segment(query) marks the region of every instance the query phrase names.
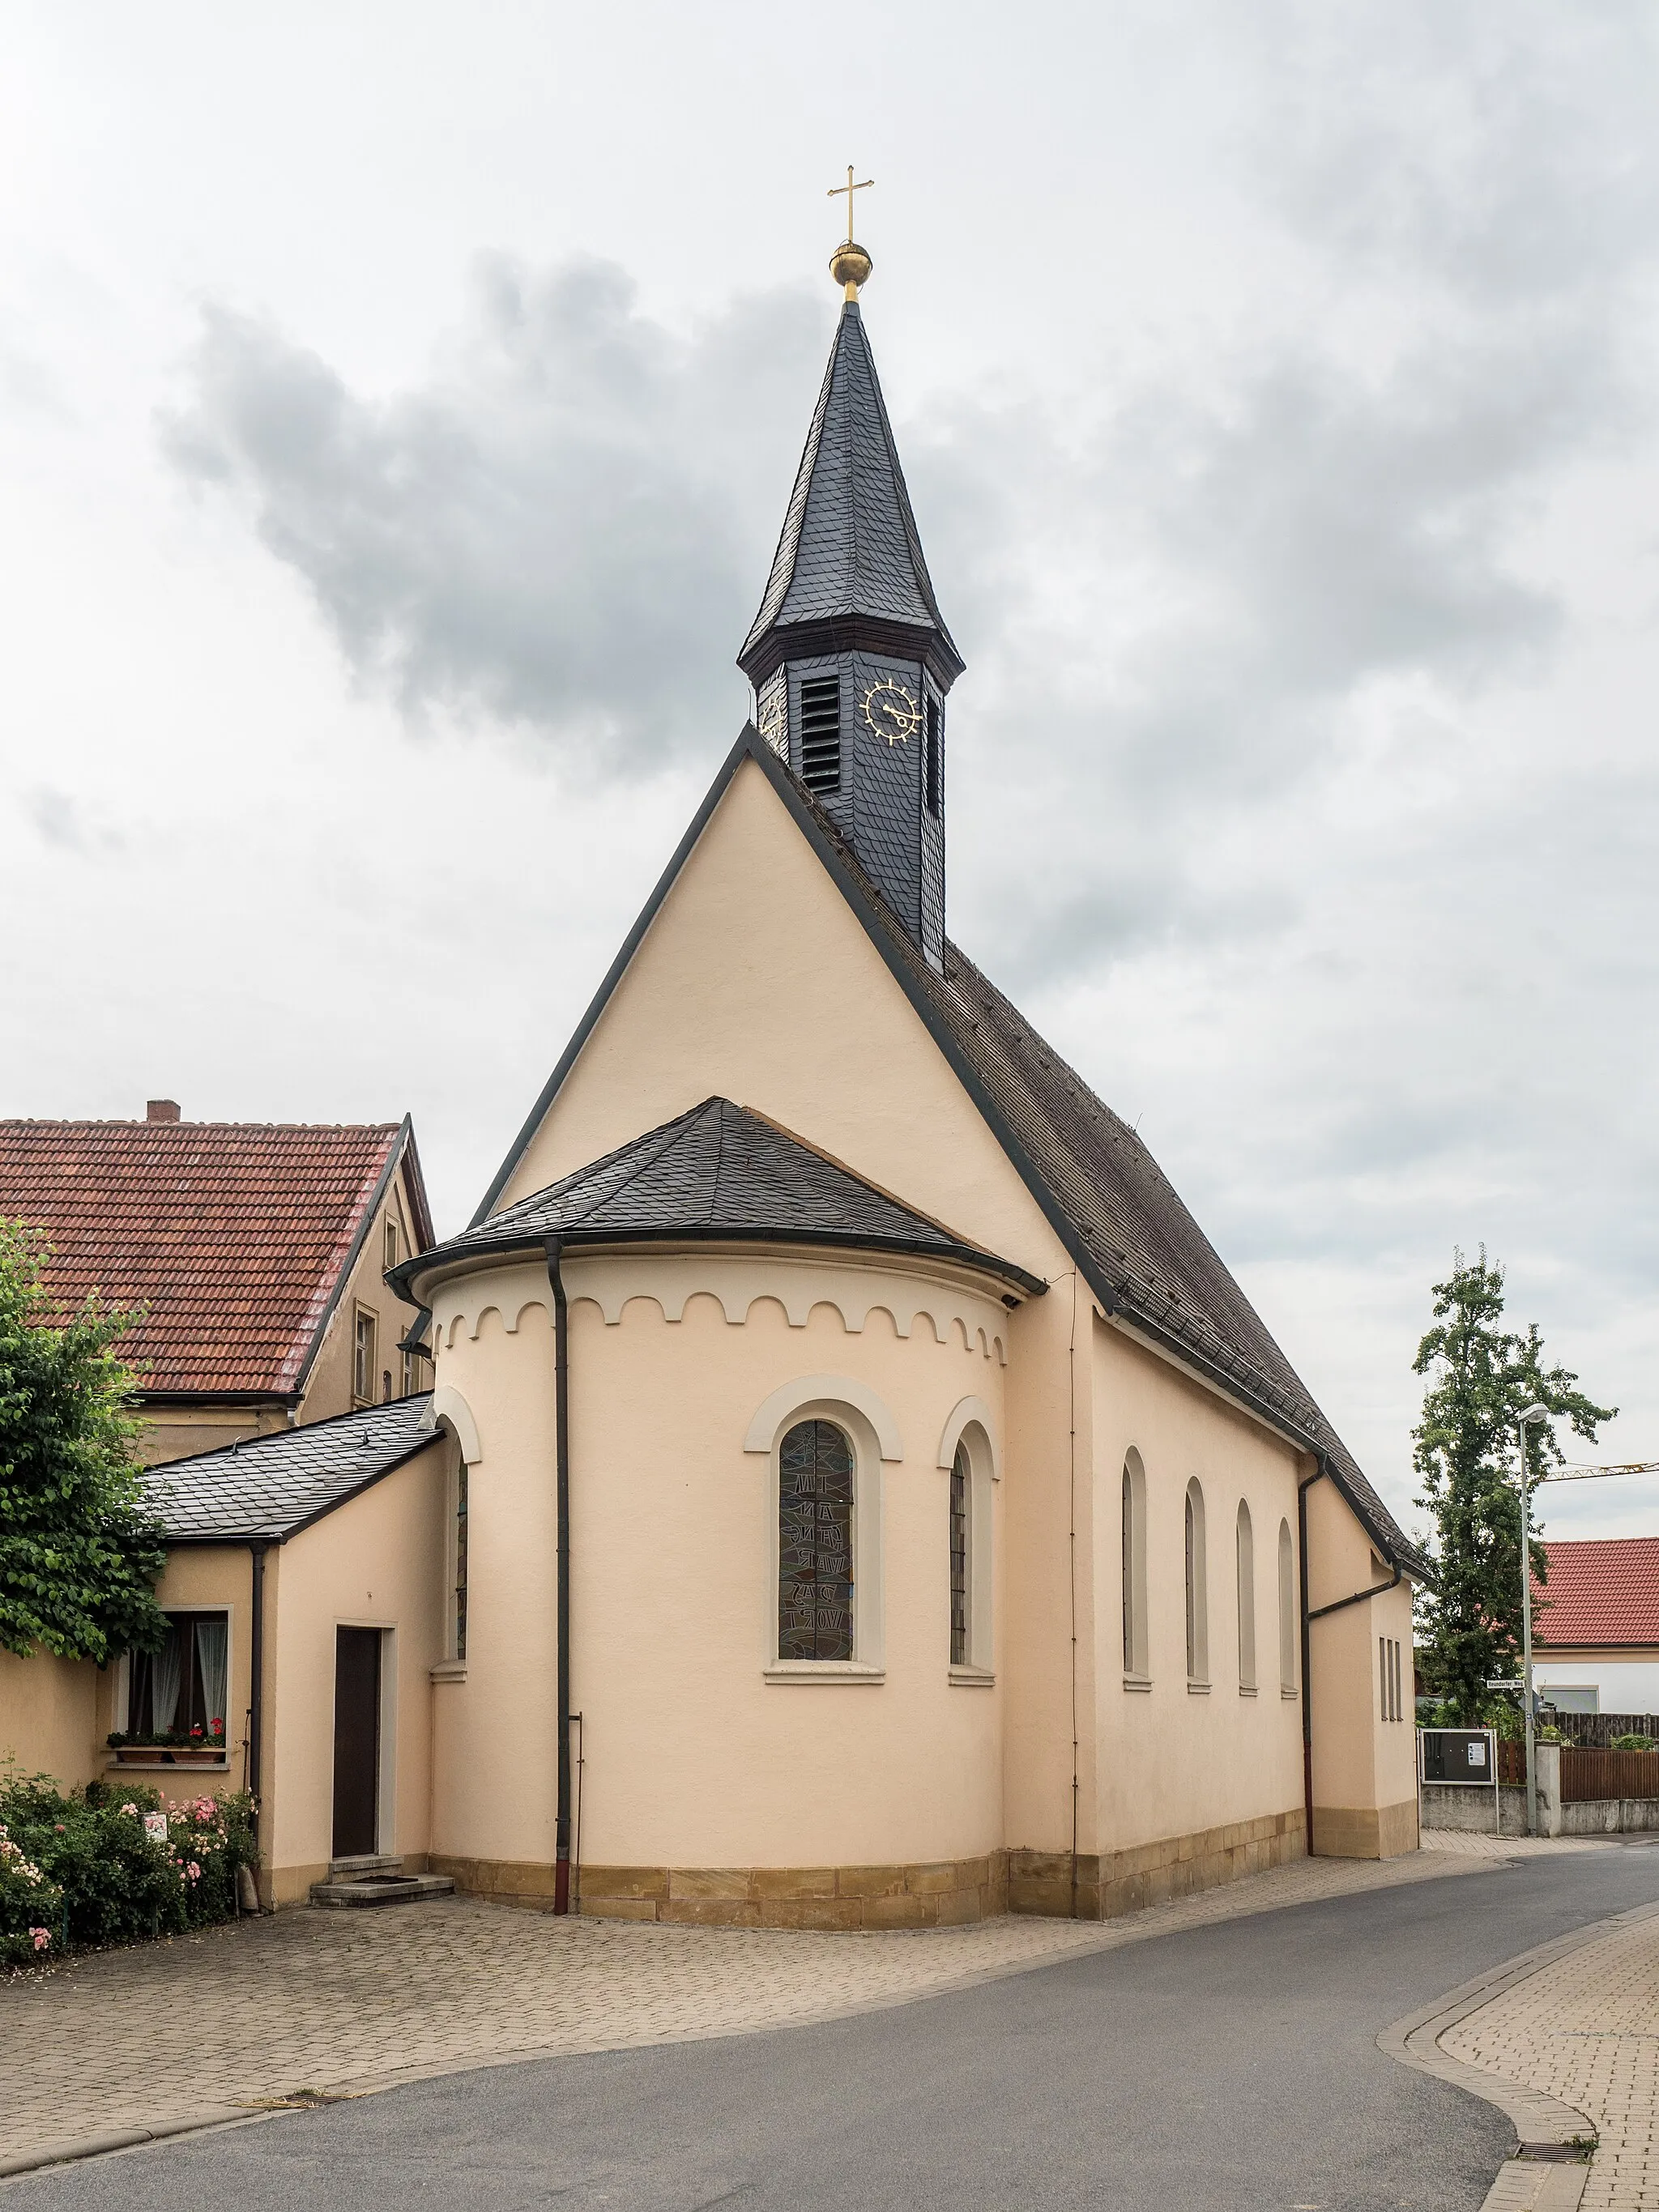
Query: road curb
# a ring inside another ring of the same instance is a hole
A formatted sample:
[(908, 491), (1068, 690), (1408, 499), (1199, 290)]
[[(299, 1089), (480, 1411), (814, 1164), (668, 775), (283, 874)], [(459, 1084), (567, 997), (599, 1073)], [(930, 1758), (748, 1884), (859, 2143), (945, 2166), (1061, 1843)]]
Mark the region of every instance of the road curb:
[(187, 2114), (159, 2117), (144, 2125), (109, 2130), (42, 2147), (31, 2152), (0, 2158), (0, 2180), (51, 2166), (71, 2163), (191, 2132), (205, 2131), (264, 2115), (250, 2113), (246, 2107), (205, 2105)]
[[(1627, 1910), (1539, 1945), (1437, 1998), (1429, 2005), (1388, 2026), (1376, 2038), (1377, 2046), (1396, 2062), (1443, 2080), (1505, 2112), (1522, 2148), (1560, 2146), (1600, 2135), (1595, 2124), (1583, 2112), (1550, 2094), (1461, 2061), (1440, 2048), (1439, 2038), (1494, 1998), (1565, 1957), (1619, 1930), (1659, 1917), (1659, 1902)], [(1589, 2168), (1516, 2159), (1500, 2167), (1482, 2212), (1576, 2212)]]

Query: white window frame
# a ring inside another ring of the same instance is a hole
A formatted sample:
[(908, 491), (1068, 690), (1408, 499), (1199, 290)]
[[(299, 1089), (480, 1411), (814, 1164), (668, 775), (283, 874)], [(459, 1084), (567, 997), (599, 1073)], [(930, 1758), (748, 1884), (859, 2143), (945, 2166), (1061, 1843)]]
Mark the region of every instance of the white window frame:
[[(1186, 1629), (1187, 1684), (1189, 1694), (1207, 1694), (1211, 1686), (1208, 1641), (1207, 1574), (1205, 1497), (1201, 1484), (1195, 1476), (1189, 1480), (1183, 1498), (1183, 1613)], [(1190, 1563), (1187, 1537), (1188, 1522), (1191, 1529)]]
[(1121, 1553), (1125, 1577), (1121, 1593), (1124, 1616), (1124, 1688), (1139, 1692), (1151, 1687), (1148, 1622), (1146, 1549), (1146, 1480), (1143, 1458), (1133, 1444), (1125, 1452), (1120, 1494), (1127, 1507), (1127, 1518), (1121, 1528)]
[[(781, 1386), (758, 1408), (744, 1438), (744, 1452), (766, 1455), (769, 1478), (766, 1486), (767, 1538), (766, 1620), (761, 1674), (770, 1685), (884, 1682), (883, 1462), (903, 1458), (897, 1424), (878, 1395), (855, 1378), (816, 1374)], [(781, 1659), (778, 1653), (778, 1607), (780, 1577), (781, 1448), (784, 1438), (799, 1422), (822, 1419), (839, 1427), (850, 1441), (854, 1463), (854, 1656), (848, 1661)]]
[(1279, 1613), (1279, 1666), (1281, 1697), (1291, 1699), (1297, 1695), (1297, 1653), (1298, 1620), (1295, 1546), (1287, 1516), (1281, 1518), (1276, 1546)]
[(1236, 1562), (1236, 1597), (1237, 1613), (1237, 1652), (1240, 1695), (1255, 1697), (1258, 1688), (1256, 1623), (1253, 1522), (1247, 1499), (1240, 1498), (1235, 1518)]

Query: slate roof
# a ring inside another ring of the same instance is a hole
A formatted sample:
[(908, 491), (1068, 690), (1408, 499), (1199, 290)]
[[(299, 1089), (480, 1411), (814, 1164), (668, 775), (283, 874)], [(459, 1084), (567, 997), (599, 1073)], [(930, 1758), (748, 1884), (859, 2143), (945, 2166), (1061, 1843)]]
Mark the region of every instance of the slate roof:
[(538, 1249), (555, 1231), (575, 1245), (674, 1239), (812, 1244), (938, 1257), (975, 1267), (1034, 1293), (1043, 1288), (1038, 1278), (960, 1241), (934, 1221), (898, 1202), (775, 1125), (726, 1099), (715, 1096), (393, 1271), (404, 1296), (437, 1265), (474, 1253)]
[(488, 1214), (543, 1121), (660, 905), (739, 766), (748, 758), (762, 769), (836, 883), (1099, 1300), (1317, 1455), (1384, 1555), (1421, 1578), (1432, 1578), (1431, 1565), (1400, 1528), (1144, 1145), (966, 957), (947, 939), (943, 975), (932, 969), (831, 820), (750, 725), (739, 736), (481, 1204), (474, 1224), (493, 1229)]
[(1547, 1587), (1534, 1583), (1534, 1601), (1544, 1609), (1535, 1614), (1534, 1638), (1540, 1646), (1659, 1647), (1659, 1537), (1550, 1540), (1544, 1545), (1548, 1561)]
[(123, 1358), (141, 1369), (146, 1394), (295, 1395), (302, 1389), (311, 1357), (382, 1188), (407, 1152), (418, 1220), (410, 1224), (422, 1243), (432, 1235), (410, 1123), (349, 1126), (16, 1120), (0, 1121), (0, 1214), (24, 1219), (49, 1242), (45, 1283), (59, 1311), (73, 1310), (92, 1292), (108, 1304), (149, 1310), (119, 1344)]
[(285, 1540), (434, 1442), (434, 1431), (422, 1426), (431, 1394), (422, 1394), (150, 1468), (143, 1480), (146, 1502), (160, 1516), (172, 1541)]
[(844, 305), (762, 604), (738, 658), (741, 666), (772, 629), (861, 616), (933, 632), (944, 653), (959, 673), (962, 661), (939, 613), (858, 302)]

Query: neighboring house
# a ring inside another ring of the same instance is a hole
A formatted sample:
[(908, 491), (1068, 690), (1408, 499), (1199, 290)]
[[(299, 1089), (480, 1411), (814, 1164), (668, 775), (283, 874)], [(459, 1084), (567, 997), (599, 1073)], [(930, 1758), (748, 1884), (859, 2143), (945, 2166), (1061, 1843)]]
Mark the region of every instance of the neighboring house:
[[(741, 657), (757, 705), (465, 1232), (391, 1269), (404, 1310), (430, 1314), (431, 1401), (366, 1410), (154, 1470), (149, 1483), (171, 1541), (160, 1595), (173, 1632), (159, 1662), (109, 1671), (64, 1759), (86, 1761), (107, 1729), (152, 1736), (223, 1717), (219, 1771), (258, 1783), (264, 1894), (289, 1901), (330, 1864), (381, 1854), (518, 1902), (637, 1918), (818, 1927), (939, 1925), (1006, 1909), (1103, 1917), (1316, 1851), (1386, 1856), (1417, 1847), (1410, 1598), (1428, 1571), (1148, 1152), (945, 934), (946, 696), (963, 666), (935, 601), (856, 300), (849, 289), (763, 603)], [(467, 1009), (434, 1010), (420, 1048), (465, 1061)]]
[(418, 1310), (388, 1288), (384, 1272), (433, 1241), (430, 1219), (411, 1123), (362, 1126), (271, 1125), (184, 1121), (172, 1101), (150, 1101), (146, 1121), (0, 1121), (0, 1215), (23, 1219), (48, 1242), (47, 1286), (64, 1311), (94, 1293), (104, 1303), (143, 1310), (117, 1349), (142, 1376), (143, 1458), (151, 1464), (412, 1393), (430, 1384), (426, 1352), (404, 1347)]
[(1544, 1702), (1564, 1711), (1650, 1716), (1659, 1712), (1659, 1537), (1548, 1540), (1548, 1585), (1534, 1584), (1534, 1680)]

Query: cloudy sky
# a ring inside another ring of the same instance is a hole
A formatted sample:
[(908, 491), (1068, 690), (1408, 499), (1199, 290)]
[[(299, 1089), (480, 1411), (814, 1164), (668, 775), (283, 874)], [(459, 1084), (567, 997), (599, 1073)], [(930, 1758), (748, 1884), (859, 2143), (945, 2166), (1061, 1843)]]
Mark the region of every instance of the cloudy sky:
[[(1659, 623), (1659, 36), (1650, 9), (1439, 0), (1138, 0), (785, 7), (291, 0), (281, 11), (13, 1), (0, 94), (0, 831), (13, 957), (0, 964), (0, 1114), (127, 1115), (166, 1093), (194, 1118), (358, 1120), (413, 1112), (441, 1227), (465, 1218), (747, 709), (732, 657), (757, 600), (833, 324), (831, 182), (854, 158), (875, 274), (865, 305), (941, 599), (970, 668), (953, 695), (950, 787), (951, 930), (1148, 1140), (1365, 1465), (1410, 1517), (1411, 1355), (1455, 1245), (1505, 1263), (1512, 1306), (1621, 1418), (1572, 1458), (1659, 1457), (1658, 1042)], [(1659, 1480), (1554, 1492), (1558, 1534), (1659, 1529)]]

